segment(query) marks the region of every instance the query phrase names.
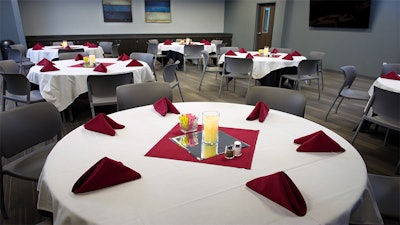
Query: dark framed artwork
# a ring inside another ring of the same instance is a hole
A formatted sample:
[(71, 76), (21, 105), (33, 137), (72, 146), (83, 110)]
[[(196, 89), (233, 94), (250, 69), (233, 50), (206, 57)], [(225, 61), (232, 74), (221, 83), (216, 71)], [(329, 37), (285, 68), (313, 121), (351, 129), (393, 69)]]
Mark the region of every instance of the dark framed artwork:
[(102, 0), (103, 9), (104, 21), (105, 22), (132, 22), (132, 7), (131, 0)]
[(165, 23), (171, 22), (171, 15), (170, 0), (145, 0), (145, 20), (146, 22)]

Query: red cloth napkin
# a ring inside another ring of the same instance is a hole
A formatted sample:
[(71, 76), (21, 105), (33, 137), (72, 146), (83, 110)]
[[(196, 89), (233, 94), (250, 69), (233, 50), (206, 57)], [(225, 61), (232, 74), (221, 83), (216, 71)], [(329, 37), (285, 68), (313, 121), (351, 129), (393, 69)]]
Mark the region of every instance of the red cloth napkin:
[(272, 49), (271, 53), (278, 53), (278, 51), (275, 47), (274, 49)]
[(105, 114), (101, 113), (96, 116), (87, 122), (85, 123), (84, 127), (89, 130), (98, 132), (110, 135), (110, 136), (114, 136), (116, 132), (115, 131), (114, 129), (121, 129), (125, 127), (125, 126), (116, 122), (109, 117)]
[(247, 53), (247, 50), (244, 48), (240, 48), (239, 51), (241, 53)]
[(293, 60), (293, 58), (291, 54), (290, 53), (288, 54), (284, 57), (281, 59), (292, 60)]
[(75, 183), (72, 188), (72, 192), (77, 193), (81, 193), (88, 192), (104, 188), (123, 183), (141, 178), (141, 175), (137, 172), (127, 167), (120, 162), (111, 159), (107, 157), (101, 159), (85, 172)]
[(91, 45), (91, 43), (87, 41), (82, 45), (85, 46), (89, 46), (90, 43)]
[(209, 42), (205, 39), (203, 39), (199, 42), (201, 43), (205, 44), (203, 43)]
[(294, 50), (291, 54), (293, 56), (302, 56), (301, 53), (297, 52), (299, 51)]
[(39, 44), (41, 43), (36, 43), (33, 47), (32, 49), (35, 50), (42, 50), (43, 49), (43, 45)]
[(94, 71), (101, 72), (107, 72), (107, 70), (106, 65), (105, 65), (102, 63), (101, 63), (95, 67), (94, 70)]
[(381, 78), (390, 79), (396, 80), (400, 80), (400, 77), (396, 72), (392, 71), (388, 73), (381, 76)]
[(299, 216), (304, 216), (307, 211), (307, 206), (305, 201), (303, 197), (298, 189), (294, 183), (287, 174), (282, 171), (276, 173), (254, 179), (246, 183), (246, 186), (258, 193), (289, 210)]
[(212, 44), (208, 41), (206, 41), (205, 40), (204, 45), (210, 45)]
[(90, 42), (87, 46), (87, 47), (92, 48), (97, 48), (98, 46), (98, 45), (91, 43)]
[(164, 41), (164, 45), (171, 45), (172, 43), (172, 41), (168, 39)]
[(227, 55), (236, 56), (236, 53), (231, 50), (228, 51), (224, 54)]
[(75, 61), (82, 60), (83, 60), (83, 57), (85, 57), (81, 54), (77, 54), (75, 57)]
[(299, 144), (301, 145), (297, 148), (297, 151), (302, 152), (343, 152), (346, 150), (343, 148), (321, 130), (311, 134), (296, 139), (295, 138), (294, 143)]
[(46, 63), (48, 64), (44, 65), (40, 71), (43, 72), (52, 71), (56, 71), (60, 70), (51, 63)]
[(120, 55), (117, 60), (125, 61), (130, 59), (130, 57), (126, 54), (124, 53)]
[(54, 66), (54, 63), (45, 58), (44, 58), (38, 62), (37, 65), (42, 66), (44, 66), (48, 64), (53, 64)]
[(263, 102), (257, 102), (256, 105), (253, 110), (246, 119), (247, 120), (254, 120), (258, 118), (260, 122), (263, 122), (267, 116), (269, 111), (269, 109), (267, 105)]
[(245, 58), (249, 59), (253, 59), (254, 58), (253, 55), (252, 55), (249, 53), (248, 53)]
[(131, 62), (130, 62), (125, 66), (128, 67), (139, 66), (143, 66), (143, 64), (142, 64), (138, 61), (136, 59), (132, 59)]
[(64, 49), (70, 50), (71, 49), (72, 49), (68, 44)]
[(164, 116), (169, 112), (177, 114), (181, 113), (175, 108), (175, 107), (171, 101), (167, 98), (165, 97), (163, 98), (162, 98), (153, 104), (154, 109), (163, 116)]

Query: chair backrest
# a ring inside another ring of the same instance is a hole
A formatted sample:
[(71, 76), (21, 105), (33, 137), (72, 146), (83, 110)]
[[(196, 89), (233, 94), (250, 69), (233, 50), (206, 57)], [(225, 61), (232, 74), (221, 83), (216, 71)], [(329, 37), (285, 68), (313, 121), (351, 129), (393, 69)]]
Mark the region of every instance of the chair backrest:
[(215, 39), (211, 40), (211, 43), (218, 45), (216, 44), (222, 44), (223, 42), (223, 40), (218, 40)]
[(158, 44), (159, 43), (158, 39), (150, 39), (149, 38), (148, 43)]
[(115, 58), (119, 57), (120, 56), (119, 49), (120, 44), (118, 43), (119, 44), (114, 44), (112, 47), (112, 57)]
[(63, 52), (58, 54), (58, 59), (61, 60), (73, 59), (77, 56), (76, 55), (80, 54), (84, 56), (88, 56), (88, 53), (86, 52)]
[(318, 65), (320, 60), (314, 59), (307, 59), (301, 61), (298, 66), (298, 75), (308, 75), (317, 74), (318, 72)]
[(149, 105), (154, 103), (161, 98), (166, 97), (172, 101), (172, 89), (168, 83), (164, 82), (146, 82), (144, 83), (139, 83), (129, 84), (118, 86), (116, 90), (117, 96), (117, 105), (118, 111), (141, 106)]
[(305, 110), (306, 106), (306, 99), (302, 93), (294, 90), (265, 86), (251, 86), (247, 92), (245, 99), (245, 104), (252, 105), (256, 105), (256, 103), (260, 101), (265, 103), (269, 108), (281, 111), (302, 117), (304, 117)]
[(148, 45), (147, 48), (147, 53), (150, 53), (154, 55), (155, 56), (157, 56), (158, 52), (158, 43), (154, 43), (148, 42), (147, 45)]
[(400, 63), (383, 63), (382, 66), (382, 70), (381, 75), (387, 74), (388, 73), (392, 71), (397, 72), (395, 73), (400, 74)]
[(372, 107), (373, 113), (379, 116), (381, 116), (385, 118), (389, 118), (396, 121), (400, 121), (400, 93), (390, 91), (382, 89), (378, 87), (374, 86), (374, 92), (372, 97), (370, 101), (370, 106)]
[(184, 48), (184, 55), (187, 56), (199, 58), (201, 57), (201, 51), (204, 50), (204, 46), (202, 45), (185, 45)]
[(17, 73), (13, 74), (9, 74), (5, 73), (0, 75), (2, 76), (4, 81), (3, 86), (3, 95), (4, 95), (6, 91), (11, 94), (14, 95), (18, 95), (27, 96), (27, 101), (29, 102), (31, 87), (30, 83), (26, 76), (22, 74)]
[(325, 52), (315, 51), (310, 51), (308, 59), (315, 59), (320, 60), (318, 66), (320, 67), (318, 68), (321, 72), (322, 68), (322, 64), (323, 58), (324, 58), (326, 54)]
[(204, 73), (207, 67), (207, 63), (209, 60), (209, 53), (206, 51), (205, 50), (201, 51), (201, 52), (203, 59), (203, 63), (204, 61), (203, 66), (203, 71)]
[(22, 61), (23, 56), (21, 52), (17, 49), (14, 49), (10, 48), (8, 49), (7, 50), (8, 54), (8, 58), (9, 60), (13, 60), (18, 63), (21, 63)]
[(108, 54), (112, 54), (112, 48), (113, 42), (109, 41), (101, 41), (100, 40), (99, 45), (103, 50), (104, 53)]
[(178, 81), (178, 79), (176, 75), (176, 71), (178, 66), (180, 62), (179, 60), (176, 60), (174, 64), (169, 64), (164, 67), (163, 73), (163, 77), (164, 81), (169, 83), (173, 82)]
[(243, 75), (246, 74), (250, 76), (252, 75), (253, 65), (253, 60), (251, 59), (243, 58), (225, 57), (224, 66), (223, 65), (225, 73), (230, 73), (229, 75), (235, 74), (239, 74)]
[(14, 108), (1, 113), (0, 114), (0, 153), (2, 157), (9, 158), (31, 147), (43, 142), (51, 139), (56, 136), (61, 140), (62, 123), (60, 114), (56, 107), (52, 103), (46, 102), (42, 102), (40, 103), (32, 104)]
[(153, 72), (154, 73), (155, 56), (153, 54), (149, 53), (138, 52), (134, 52), (130, 54), (130, 58), (145, 62), (146, 63), (147, 63)]
[(223, 46), (221, 47), (220, 48), (220, 54), (224, 54), (230, 50), (234, 51), (232, 52), (237, 52), (239, 51), (239, 47), (233, 46)]
[(133, 74), (131, 73), (122, 73), (124, 74), (106, 75), (89, 75), (87, 78), (88, 91), (89, 101), (92, 102), (92, 98), (93, 96), (100, 97), (105, 97), (116, 96), (116, 87), (124, 84), (133, 83)]
[(355, 66), (351, 65), (346, 65), (348, 66), (342, 66), (341, 69), (343, 73), (345, 79), (343, 84), (339, 91), (339, 93), (345, 88), (351, 88), (351, 86), (356, 78), (357, 74), (357, 72)]
[(26, 55), (27, 51), (27, 47), (25, 45), (21, 44), (13, 44), (15, 45), (10, 45), (10, 48), (19, 50), (22, 54), (24, 58)]
[(1, 60), (0, 63), (0, 73), (9, 73), (7, 74), (19, 73), (19, 68), (17, 63), (13, 60)]
[(271, 47), (270, 50), (276, 49), (278, 52), (279, 53), (291, 53), (292, 51), (292, 49), (291, 48), (287, 48), (275, 47)]
[(387, 176), (372, 174), (368, 174), (368, 178), (370, 185), (371, 183), (373, 193), (379, 209), (380, 213), (387, 216), (395, 218), (399, 220), (400, 214), (399, 216), (400, 206), (399, 202), (400, 196), (400, 177), (396, 176)]

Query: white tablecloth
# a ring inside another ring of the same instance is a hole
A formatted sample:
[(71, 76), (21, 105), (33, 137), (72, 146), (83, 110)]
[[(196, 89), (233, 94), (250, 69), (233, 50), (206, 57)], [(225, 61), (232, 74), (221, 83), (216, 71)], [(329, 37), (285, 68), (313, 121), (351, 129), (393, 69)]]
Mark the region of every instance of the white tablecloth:
[(398, 80), (388, 79), (378, 77), (371, 86), (368, 92), (370, 96), (372, 96), (374, 89), (375, 86), (380, 88), (386, 90), (393, 92), (400, 93), (400, 81)]
[[(37, 63), (44, 58), (45, 58), (51, 61), (52, 60), (56, 58), (58, 58), (58, 50), (62, 47), (60, 46), (43, 46), (45, 47), (41, 50), (34, 50), (31, 48), (28, 49), (26, 57), (30, 59), (31, 62), (36, 63)], [(86, 53), (95, 55), (96, 58), (103, 58), (104, 51), (103, 50), (100, 46), (96, 48), (90, 48), (86, 46), (80, 45), (72, 45), (69, 47), (74, 48), (83, 48)]]
[[(287, 67), (294, 67), (292, 66), (298, 67), (299, 63), (303, 60), (307, 58), (303, 56), (293, 56), (293, 60), (289, 60), (281, 59), (288, 54), (284, 53), (278, 53), (279, 57), (262, 57), (254, 56), (253, 61), (253, 68), (252, 77), (255, 79), (260, 79), (268, 74), (273, 71), (276, 70)], [(230, 57), (245, 58), (247, 54), (249, 53), (253, 55), (257, 54), (259, 53), (254, 51), (250, 51), (247, 53), (243, 53), (235, 52), (238, 56), (228, 56)], [(223, 54), (220, 58), (218, 63), (221, 64), (223, 63), (225, 58), (225, 54)]]
[[(166, 51), (173, 51), (178, 52), (182, 54), (184, 54), (184, 47), (185, 45), (178, 42), (174, 42), (170, 45), (164, 45), (164, 43), (160, 43), (158, 44), (158, 48), (159, 52)], [(216, 52), (216, 45), (212, 43), (209, 45), (204, 45), (203, 43), (197, 42), (193, 42), (194, 45), (203, 45), (205, 50), (210, 53), (215, 52)]]
[[(169, 113), (164, 117), (157, 113), (151, 105), (118, 112), (110, 115), (112, 119), (125, 125), (124, 129), (116, 130), (116, 136), (111, 136), (87, 130), (82, 126), (69, 133), (57, 144), (48, 157), (38, 184), (39, 195), (38, 204), (39, 209), (53, 212), (55, 224), (223, 224), (348, 224), (351, 210), (365, 189), (367, 181), (367, 173), (365, 165), (357, 150), (342, 137), (322, 126), (308, 120), (271, 109), (264, 123), (246, 120), (247, 115), (253, 110), (253, 106), (239, 104), (206, 102), (173, 103), (181, 113), (193, 113), (200, 116), (202, 111), (215, 110), (220, 111), (220, 126), (246, 129), (259, 130), (251, 170), (245, 169), (144, 156), (178, 121), (179, 115)], [(293, 181), (299, 189), (304, 198), (308, 208), (305, 216), (300, 217), (246, 187), (247, 181), (283, 170)], [(74, 184), (81, 175), (97, 161), (105, 156), (121, 162), (141, 174), (143, 178), (108, 188), (82, 194), (75, 194), (71, 191)], [(321, 129), (343, 147), (346, 151), (342, 153), (306, 153), (296, 152), (297, 145), (293, 143), (293, 139), (309, 134)]]
[(103, 62), (114, 63), (113, 65), (107, 66), (107, 73), (98, 72), (94, 71), (94, 68), (72, 67), (70, 66), (82, 63), (84, 61), (66, 60), (54, 61), (56, 67), (60, 69), (59, 71), (39, 72), (43, 66), (33, 66), (27, 75), (27, 77), (31, 82), (39, 85), (40, 93), (45, 99), (47, 101), (52, 103), (61, 111), (68, 107), (79, 95), (88, 91), (87, 86), (87, 75), (104, 74), (117, 74), (121, 73), (132, 72), (134, 81), (136, 83), (146, 82), (154, 80), (154, 76), (149, 66), (144, 62), (140, 62), (145, 66), (137, 67), (125, 67), (132, 60), (119, 61), (115, 58), (97, 58), (95, 62)]

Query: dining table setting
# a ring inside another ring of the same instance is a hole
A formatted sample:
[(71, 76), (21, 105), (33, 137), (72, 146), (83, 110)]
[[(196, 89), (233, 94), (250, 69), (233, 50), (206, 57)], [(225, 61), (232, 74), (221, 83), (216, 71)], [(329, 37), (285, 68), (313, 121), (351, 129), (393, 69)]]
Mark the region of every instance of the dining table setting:
[(31, 67), (27, 75), (27, 77), (30, 82), (38, 85), (41, 94), (45, 100), (54, 104), (60, 112), (67, 108), (79, 95), (87, 92), (87, 77), (91, 75), (97, 75), (101, 74), (108, 75), (114, 75), (124, 73), (132, 73), (134, 83), (139, 83), (152, 81), (156, 80), (149, 65), (145, 62), (134, 59), (130, 59), (126, 54), (122, 54), (119, 58), (97, 58), (93, 55), (85, 58), (81, 53), (76, 55), (75, 59), (52, 61), (45, 58), (38, 62), (35, 66)]
[(383, 74), (376, 79), (371, 86), (368, 92), (370, 96), (372, 96), (374, 88), (374, 87), (378, 87), (385, 90), (393, 92), (400, 93), (400, 74), (394, 71), (390, 71), (389, 73)]
[(53, 212), (53, 224), (348, 224), (353, 211), (359, 204), (367, 185), (367, 171), (363, 160), (358, 152), (347, 140), (325, 127), (306, 119), (269, 108), (266, 104), (259, 102), (255, 106), (242, 104), (215, 102), (184, 102), (174, 103), (166, 98), (162, 98), (153, 104), (121, 111), (107, 115), (102, 112), (62, 138), (49, 154), (38, 183), (38, 209)]

